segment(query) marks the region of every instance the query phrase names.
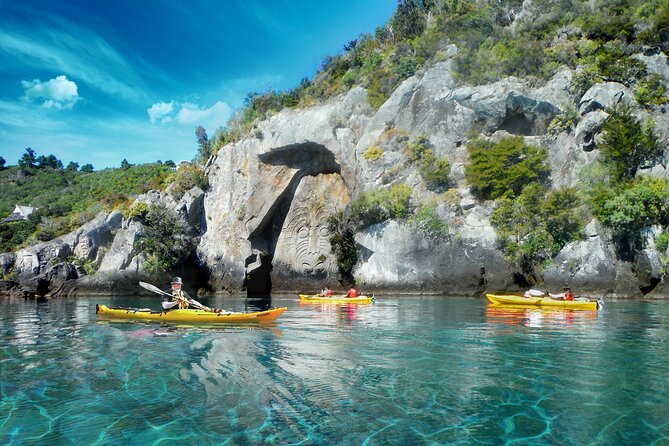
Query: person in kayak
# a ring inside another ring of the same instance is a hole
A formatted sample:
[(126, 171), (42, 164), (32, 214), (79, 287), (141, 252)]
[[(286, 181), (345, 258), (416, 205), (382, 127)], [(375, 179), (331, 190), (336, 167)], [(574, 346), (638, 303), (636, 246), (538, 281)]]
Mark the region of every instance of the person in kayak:
[(345, 296), (347, 298), (354, 298), (358, 297), (358, 290), (353, 287), (351, 287), (347, 292)]
[(190, 297), (182, 288), (183, 283), (181, 277), (175, 276), (172, 280), (170, 290), (166, 291), (172, 295), (172, 299), (167, 297), (163, 300), (162, 305), (163, 309), (166, 311), (174, 309), (185, 309), (192, 305), (197, 308), (205, 309), (207, 311), (214, 311)]
[(554, 299), (568, 301), (573, 301), (574, 299), (574, 293), (573, 293), (568, 285), (563, 286), (563, 292), (558, 294), (554, 294), (550, 293), (550, 297)]
[(326, 287), (324, 287), (321, 291), (319, 295), (319, 296), (323, 297), (327, 296), (331, 296), (333, 295), (333, 291)]

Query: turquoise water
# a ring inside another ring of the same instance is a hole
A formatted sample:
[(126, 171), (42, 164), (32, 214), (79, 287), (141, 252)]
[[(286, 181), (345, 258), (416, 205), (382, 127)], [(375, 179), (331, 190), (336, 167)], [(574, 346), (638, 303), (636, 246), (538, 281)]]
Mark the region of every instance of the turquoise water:
[[(293, 296), (275, 296), (270, 304), (290, 308), (270, 327), (193, 328), (146, 323), (99, 322), (95, 317), (95, 303), (158, 307), (158, 298), (94, 298), (40, 303), (0, 300), (0, 445), (44, 444), (87, 445), (265, 444), (420, 445), (436, 444), (669, 445), (669, 302), (609, 302), (601, 312), (578, 312), (495, 309), (479, 299), (427, 297), (382, 298), (372, 305), (350, 306), (299, 304)], [(250, 311), (269, 303), (230, 297), (202, 301), (232, 310)]]

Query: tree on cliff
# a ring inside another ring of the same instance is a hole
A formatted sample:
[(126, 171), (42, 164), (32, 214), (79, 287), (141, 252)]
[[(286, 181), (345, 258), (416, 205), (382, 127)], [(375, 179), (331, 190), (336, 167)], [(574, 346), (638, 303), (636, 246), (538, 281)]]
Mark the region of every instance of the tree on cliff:
[(3, 170), (5, 168), (6, 160), (2, 157), (0, 155), (0, 170)]
[(70, 162), (69, 162), (65, 169), (66, 170), (70, 171), (74, 171), (76, 172), (79, 168), (79, 163), (72, 161)]
[(482, 139), (477, 139), (469, 143), (468, 147), (470, 163), (465, 167), (465, 175), (468, 182), (472, 187), (472, 192), (479, 198), (485, 200), (506, 197), (511, 198), (520, 194), (524, 187), (535, 182), (547, 184), (551, 170), (546, 163), (547, 153), (545, 149), (537, 147), (526, 145), (522, 137), (513, 137), (504, 139), (496, 143)]
[(62, 161), (57, 158), (52, 154), (47, 156), (41, 155), (36, 160), (38, 167), (43, 168), (63, 169)]
[(197, 139), (198, 147), (198, 151), (195, 160), (197, 163), (202, 164), (206, 163), (209, 158), (212, 154), (212, 145), (209, 139), (205, 128), (201, 126), (197, 126), (195, 130), (195, 134)]
[(36, 167), (34, 166), (37, 160), (36, 153), (32, 148), (29, 147), (25, 149), (25, 152), (19, 160), (18, 162), (18, 166), (23, 169)]
[(604, 136), (600, 149), (604, 157), (604, 163), (608, 168), (613, 180), (617, 182), (626, 182), (633, 179), (639, 169), (652, 167), (665, 161), (665, 152), (654, 132), (652, 121), (642, 124), (634, 115), (631, 108), (624, 106), (611, 111), (611, 115), (604, 125)]
[(141, 251), (145, 258), (144, 269), (153, 276), (158, 277), (178, 265), (191, 251), (193, 244), (192, 238), (188, 236), (189, 230), (188, 226), (179, 216), (176, 212), (160, 204), (149, 205), (147, 212), (141, 218), (145, 225), (141, 236), (135, 243), (135, 248)]

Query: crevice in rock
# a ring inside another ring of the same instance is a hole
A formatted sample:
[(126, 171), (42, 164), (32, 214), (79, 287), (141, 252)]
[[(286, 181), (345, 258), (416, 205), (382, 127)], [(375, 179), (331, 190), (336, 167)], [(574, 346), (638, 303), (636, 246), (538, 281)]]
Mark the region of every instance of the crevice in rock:
[(499, 129), (504, 130), (513, 135), (532, 136), (539, 134), (540, 133), (535, 131), (535, 125), (523, 114), (514, 114), (506, 117), (506, 118), (499, 127)]
[(260, 161), (265, 164), (275, 166), (286, 166), (293, 169), (298, 169), (287, 187), (281, 194), (256, 228), (248, 237), (251, 244), (253, 254), (246, 259), (245, 264), (246, 274), (244, 282), (244, 287), (249, 297), (256, 296), (266, 296), (270, 294), (272, 287), (271, 278), (272, 264), (277, 243), (296, 192), (298, 186), (304, 176), (316, 176), (320, 174), (342, 173), (340, 166), (336, 161), (333, 153), (324, 146), (311, 142), (305, 142), (280, 147), (258, 156)]
[(658, 278), (652, 277), (654, 278), (650, 278), (650, 284), (647, 286), (642, 286), (641, 285), (640, 290), (644, 296), (650, 293), (660, 284), (661, 280)]

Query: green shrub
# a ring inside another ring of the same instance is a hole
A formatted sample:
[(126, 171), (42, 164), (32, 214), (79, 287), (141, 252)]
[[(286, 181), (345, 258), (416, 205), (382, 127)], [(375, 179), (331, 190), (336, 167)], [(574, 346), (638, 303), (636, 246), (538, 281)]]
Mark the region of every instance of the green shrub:
[(637, 120), (629, 107), (621, 106), (616, 109), (609, 111), (610, 115), (603, 127), (603, 140), (599, 147), (603, 156), (603, 163), (608, 169), (614, 181), (629, 181), (633, 179), (639, 169), (653, 167), (664, 159), (664, 149), (659, 142), (654, 132), (653, 123), (649, 121), (643, 124)]
[(623, 258), (628, 258), (635, 252), (642, 248), (644, 240), (643, 233), (645, 229), (655, 225), (667, 226), (669, 222), (669, 183), (664, 179), (642, 176), (633, 182), (618, 184), (616, 188), (600, 192), (597, 204), (593, 206), (593, 211), (598, 219), (605, 225), (613, 230), (614, 240), (617, 246), (619, 255)]
[(495, 143), (481, 139), (472, 140), (468, 145), (469, 157), (469, 163), (465, 168), (465, 176), (472, 188), (473, 193), (480, 199), (495, 199), (501, 197), (507, 197), (511, 198), (518, 195), (526, 185), (535, 183), (546, 184), (549, 178), (550, 169), (546, 163), (547, 155), (545, 149), (527, 145), (522, 137), (511, 137)]
[(357, 252), (354, 238), (353, 229), (349, 223), (345, 220), (342, 212), (331, 216), (328, 220), (328, 227), (331, 235), (329, 241), (330, 241), (331, 249), (337, 260), (337, 266), (340, 273), (345, 277), (349, 276), (354, 267), (357, 262)]
[(391, 219), (402, 219), (408, 217), (410, 210), (410, 199), (412, 191), (411, 187), (404, 183), (399, 183), (387, 188), (375, 190), (364, 193), (356, 200), (351, 205), (350, 209), (351, 221), (355, 228), (359, 229)]
[(666, 252), (669, 247), (669, 232), (664, 231), (655, 238), (655, 242), (657, 251), (662, 254), (666, 253)]
[(424, 135), (416, 138), (408, 143), (405, 147), (404, 152), (406, 156), (409, 163), (413, 163), (419, 161), (424, 153), (430, 146), (429, 139)]
[(145, 259), (144, 270), (156, 278), (169, 271), (185, 259), (190, 253), (193, 247), (193, 239), (188, 235), (189, 231), (188, 225), (180, 218), (176, 212), (161, 204), (150, 205), (144, 220), (145, 227), (133, 247), (142, 253)]
[(569, 131), (575, 128), (580, 116), (578, 111), (573, 104), (569, 104), (563, 107), (563, 111), (553, 119), (549, 125), (548, 129), (549, 133), (554, 134)]
[(429, 188), (447, 188), (450, 184), (450, 163), (446, 157), (438, 157), (435, 152), (426, 136), (420, 136), (409, 142), (405, 147), (404, 151), (409, 164), (417, 164), (419, 173)]
[(356, 84), (358, 81), (360, 77), (358, 70), (350, 70), (346, 72), (342, 78), (342, 83), (343, 83), (345, 87), (349, 88)]
[(365, 151), (363, 155), (365, 159), (371, 162), (377, 160), (381, 157), (384, 152), (381, 148), (375, 145), (374, 145), (372, 146), (371, 146)]
[(138, 218), (142, 219), (145, 218), (149, 210), (149, 206), (146, 202), (141, 202), (136, 201), (132, 205), (124, 215), (125, 218)]
[(501, 198), (491, 217), (491, 222), (496, 230), (506, 257), (509, 261), (522, 267), (525, 272), (536, 277), (536, 268), (544, 262), (554, 256), (568, 243), (582, 238), (585, 220), (580, 210), (581, 202), (575, 189), (564, 189), (548, 192), (545, 187), (536, 182), (525, 187), (516, 198)]
[(437, 211), (437, 204), (433, 202), (424, 204), (417, 210), (413, 219), (417, 224), (423, 233), (430, 237), (443, 239), (448, 238), (450, 234), (448, 225), (439, 215)]
[(419, 165), (419, 173), (429, 188), (447, 188), (450, 184), (450, 180), (449, 176), (450, 172), (450, 163), (446, 157), (437, 157), (435, 153), (432, 149), (428, 149), (423, 152)]
[(192, 164), (190, 165), (180, 166), (171, 179), (172, 187), (171, 191), (173, 196), (176, 200), (180, 200), (184, 195), (188, 191), (194, 187), (198, 187), (204, 191), (206, 191), (209, 186), (208, 179), (204, 172), (204, 169), (198, 165)]
[(634, 91), (637, 101), (643, 105), (658, 105), (667, 103), (665, 80), (660, 76), (655, 74), (651, 74), (640, 79)]

